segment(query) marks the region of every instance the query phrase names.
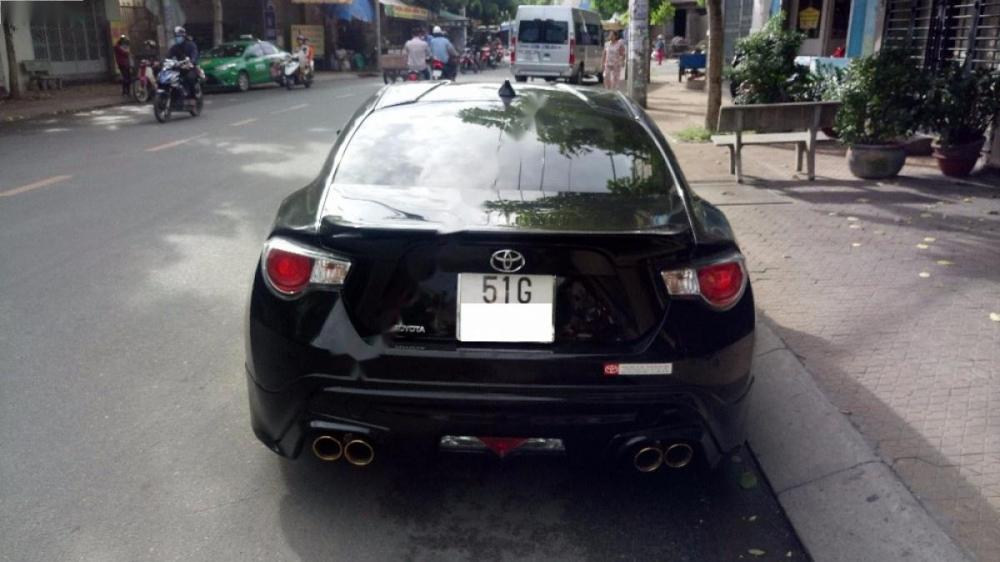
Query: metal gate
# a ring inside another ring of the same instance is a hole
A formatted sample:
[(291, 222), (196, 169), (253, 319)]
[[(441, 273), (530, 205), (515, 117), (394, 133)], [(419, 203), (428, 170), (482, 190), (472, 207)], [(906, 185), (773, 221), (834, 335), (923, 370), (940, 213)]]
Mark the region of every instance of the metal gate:
[(889, 0), (885, 16), (885, 30), (882, 46), (902, 48), (910, 52), (914, 59), (927, 68), (935, 69), (948, 62), (957, 62), (968, 68), (982, 67), (993, 70), (1000, 70), (1000, 0)]

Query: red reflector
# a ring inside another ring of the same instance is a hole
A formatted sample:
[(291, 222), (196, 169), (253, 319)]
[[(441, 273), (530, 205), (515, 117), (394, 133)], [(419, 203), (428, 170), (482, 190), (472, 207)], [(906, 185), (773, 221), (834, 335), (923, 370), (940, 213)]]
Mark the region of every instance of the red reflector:
[(739, 298), (743, 286), (744, 274), (739, 262), (730, 262), (707, 266), (697, 270), (701, 295), (712, 304), (718, 306), (727, 306)]
[(575, 50), (576, 44), (574, 39), (570, 39), (570, 45), (569, 64), (574, 66), (576, 59), (575, 54)]
[(620, 371), (619, 364), (617, 363), (605, 363), (604, 365), (603, 372), (604, 376), (615, 376), (619, 375)]
[(268, 254), (266, 260), (266, 271), (268, 278), (275, 289), (283, 293), (297, 293), (304, 289), (308, 283), (311, 275), (313, 260), (309, 257), (300, 255), (284, 250), (273, 248)]
[(501, 458), (511, 451), (516, 449), (526, 442), (527, 438), (514, 438), (492, 437), (477, 437), (480, 441)]
[(510, 62), (515, 64), (516, 60), (516, 45), (517, 41), (516, 38), (511, 38), (510, 47), (511, 52), (510, 53)]

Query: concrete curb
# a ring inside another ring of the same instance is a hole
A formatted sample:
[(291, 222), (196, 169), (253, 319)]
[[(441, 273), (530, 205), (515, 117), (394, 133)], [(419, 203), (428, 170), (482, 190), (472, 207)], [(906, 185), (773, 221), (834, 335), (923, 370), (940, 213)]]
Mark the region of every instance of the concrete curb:
[(852, 562), (901, 560), (937, 562), (971, 560), (944, 531), (906, 487), (892, 469), (880, 459), (859, 433), (818, 388), (812, 376), (793, 353), (765, 322), (759, 320), (753, 370), (756, 377), (749, 422), (749, 442), (762, 469), (804, 546), (815, 560)]

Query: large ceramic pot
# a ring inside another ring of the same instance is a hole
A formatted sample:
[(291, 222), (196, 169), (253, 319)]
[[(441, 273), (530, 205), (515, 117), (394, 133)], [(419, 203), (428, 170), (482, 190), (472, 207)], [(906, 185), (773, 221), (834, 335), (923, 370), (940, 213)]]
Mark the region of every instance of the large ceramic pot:
[(985, 141), (985, 136), (973, 141), (958, 145), (944, 146), (934, 143), (934, 156), (942, 173), (947, 176), (960, 177), (969, 175), (975, 166), (978, 160)]
[(903, 145), (899, 144), (873, 145), (864, 145), (856, 144), (850, 146), (847, 153), (847, 158), (850, 171), (856, 177), (867, 179), (884, 179), (896, 176), (905, 164), (906, 156), (906, 151)]

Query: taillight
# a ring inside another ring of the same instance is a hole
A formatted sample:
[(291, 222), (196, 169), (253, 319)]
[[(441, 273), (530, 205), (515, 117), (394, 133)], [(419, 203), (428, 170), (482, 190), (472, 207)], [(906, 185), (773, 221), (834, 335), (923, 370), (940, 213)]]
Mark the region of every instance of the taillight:
[(273, 238), (265, 244), (262, 259), (262, 268), (266, 282), (277, 293), (285, 297), (293, 297), (301, 294), (310, 287), (323, 288), (337, 288), (343, 285), (351, 265), (350, 261), (282, 238)]
[(575, 53), (575, 45), (576, 47), (575, 39), (570, 39), (570, 44), (569, 63), (571, 66), (575, 64), (576, 60)]
[(510, 47), (511, 51), (510, 56), (510, 61), (512, 64), (516, 62), (516, 45), (517, 41), (516, 38), (512, 37), (510, 43)]
[(744, 293), (747, 282), (747, 276), (742, 257), (739, 256), (695, 268), (689, 268), (660, 272), (670, 296), (699, 296), (715, 309), (726, 310), (738, 302)]

